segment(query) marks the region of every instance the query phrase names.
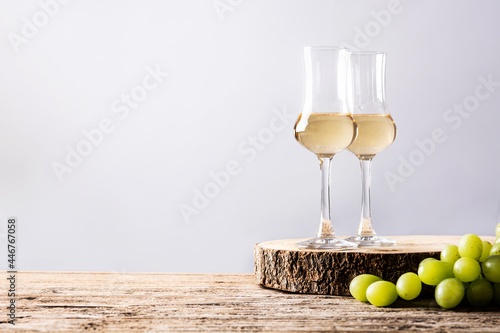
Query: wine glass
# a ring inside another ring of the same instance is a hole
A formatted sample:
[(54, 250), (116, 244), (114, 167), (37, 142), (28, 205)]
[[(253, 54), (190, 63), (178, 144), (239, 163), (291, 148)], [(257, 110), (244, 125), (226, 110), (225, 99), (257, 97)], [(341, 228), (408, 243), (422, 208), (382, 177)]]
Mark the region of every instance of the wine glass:
[(331, 220), (330, 197), (330, 167), (333, 156), (350, 145), (356, 136), (357, 128), (351, 114), (349, 77), (350, 69), (349, 59), (350, 53), (348, 49), (333, 47), (304, 47), (305, 71), (305, 93), (303, 107), (295, 126), (295, 136), (298, 142), (310, 151), (317, 155), (320, 164), (321, 176), (321, 213), (320, 226), (316, 237), (296, 244), (296, 246), (304, 248), (337, 249), (355, 249), (358, 245), (336, 237)]
[(388, 111), (385, 99), (385, 73), (386, 53), (366, 51), (364, 52), (351, 52), (351, 63), (353, 91), (353, 116), (358, 128), (358, 135), (348, 149), (358, 157), (361, 166), (362, 180), (362, 194), (361, 221), (356, 235), (346, 239), (361, 246), (388, 246), (396, 244), (396, 241), (377, 236), (372, 224), (370, 191), (371, 181), (371, 169), (372, 159), (379, 153), (392, 144), (396, 136), (396, 126)]

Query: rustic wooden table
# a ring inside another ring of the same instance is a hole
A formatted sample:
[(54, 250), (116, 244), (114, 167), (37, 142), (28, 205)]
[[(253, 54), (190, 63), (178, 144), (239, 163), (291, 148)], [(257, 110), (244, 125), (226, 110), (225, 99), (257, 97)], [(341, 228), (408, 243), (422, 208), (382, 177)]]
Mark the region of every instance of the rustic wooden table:
[[(385, 331), (398, 330), (407, 331), (500, 332), (499, 308), (445, 310), (438, 307), (432, 299), (426, 299), (410, 302), (399, 300), (390, 308), (379, 308), (359, 302), (350, 297), (319, 295), (295, 294), (264, 288), (256, 283), (253, 274), (174, 274), (152, 273), (98, 273), (76, 272), (19, 272), (17, 278), (18, 295), (15, 326), (8, 324), (6, 314), (7, 294), (3, 291), (0, 296), (1, 308), (0, 331), (42, 331), (51, 332), (76, 330), (123, 331), (133, 330), (157, 332), (162, 331), (370, 331)], [(2, 288), (6, 289), (6, 279), (2, 278)]]

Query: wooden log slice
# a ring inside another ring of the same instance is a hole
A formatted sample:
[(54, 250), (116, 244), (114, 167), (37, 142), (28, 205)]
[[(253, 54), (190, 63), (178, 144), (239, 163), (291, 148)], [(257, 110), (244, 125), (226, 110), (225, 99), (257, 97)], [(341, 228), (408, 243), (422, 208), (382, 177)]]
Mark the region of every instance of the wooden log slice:
[[(408, 272), (417, 272), (420, 261), (428, 257), (439, 258), (440, 252), (447, 244), (458, 244), (460, 236), (390, 236), (398, 243), (394, 246), (371, 248), (359, 248), (355, 250), (339, 251), (330, 250), (300, 249), (294, 245), (303, 239), (278, 240), (259, 243), (254, 246), (254, 266), (257, 283), (267, 287), (297, 293), (302, 293), (332, 295), (349, 295), (349, 283), (355, 276), (366, 273), (373, 274), (387, 280), (395, 283), (401, 274)], [(480, 237), (493, 243), (496, 239), (493, 237)], [(423, 290), (428, 293), (433, 289)]]

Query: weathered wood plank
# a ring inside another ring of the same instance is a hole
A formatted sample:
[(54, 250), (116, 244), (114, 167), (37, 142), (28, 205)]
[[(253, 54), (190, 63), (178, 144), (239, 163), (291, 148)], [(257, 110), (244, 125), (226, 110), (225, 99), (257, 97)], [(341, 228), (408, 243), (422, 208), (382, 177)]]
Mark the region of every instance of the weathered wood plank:
[[(432, 299), (421, 299), (415, 302), (397, 301), (392, 308), (377, 308), (357, 301), (349, 297), (319, 295), (295, 294), (263, 288), (256, 283), (253, 274), (178, 274), (55, 272), (19, 272), (17, 281), (19, 294), (17, 314), (18, 318), (16, 326), (7, 324), (5, 313), (0, 316), (0, 330), (4, 331), (55, 332), (82, 330), (114, 331), (118, 332), (133, 330), (157, 332), (168, 331), (354, 331), (418, 330), (498, 332), (500, 323), (499, 308), (489, 308), (481, 310), (463, 308), (453, 311), (439, 309)], [(6, 293), (1, 293), (0, 302), (5, 305), (7, 301)], [(2, 289), (7, 285), (3, 282)]]

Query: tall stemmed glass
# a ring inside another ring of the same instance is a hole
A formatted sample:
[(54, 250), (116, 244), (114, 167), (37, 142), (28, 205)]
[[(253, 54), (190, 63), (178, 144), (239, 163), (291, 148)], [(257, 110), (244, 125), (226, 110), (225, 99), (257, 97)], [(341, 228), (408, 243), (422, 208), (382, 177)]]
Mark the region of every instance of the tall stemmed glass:
[(298, 142), (318, 156), (321, 173), (321, 217), (319, 229), (316, 237), (296, 244), (298, 247), (309, 248), (334, 249), (346, 249), (357, 248), (356, 244), (336, 237), (331, 220), (330, 197), (330, 167), (333, 156), (350, 145), (356, 136), (357, 128), (351, 114), (350, 98), (351, 89), (349, 77), (350, 69), (349, 59), (350, 53), (348, 49), (332, 47), (304, 47), (305, 69), (305, 96), (302, 111), (295, 126), (295, 136)]
[(371, 167), (372, 159), (379, 153), (392, 144), (396, 136), (396, 127), (392, 118), (388, 111), (385, 99), (385, 72), (386, 54), (381, 52), (352, 52), (351, 57), (353, 88), (353, 116), (358, 127), (358, 134), (356, 140), (347, 148), (357, 156), (360, 162), (362, 175), (362, 197), (361, 220), (356, 236), (346, 239), (361, 246), (387, 246), (394, 245), (396, 241), (377, 236), (372, 224), (370, 191), (371, 181)]

